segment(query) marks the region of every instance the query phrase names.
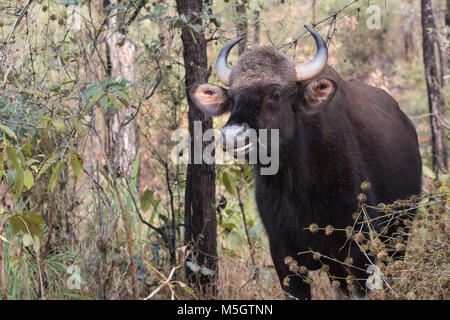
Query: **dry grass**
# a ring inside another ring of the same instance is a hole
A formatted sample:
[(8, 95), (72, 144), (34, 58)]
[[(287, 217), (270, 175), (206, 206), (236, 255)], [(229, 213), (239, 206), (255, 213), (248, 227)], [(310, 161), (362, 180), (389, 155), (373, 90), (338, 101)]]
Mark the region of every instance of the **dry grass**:
[(268, 253), (263, 253), (263, 258), (259, 257), (256, 264), (260, 271), (259, 275), (255, 278), (253, 272), (242, 260), (235, 258), (231, 258), (224, 256), (219, 259), (219, 276), (217, 284), (218, 292), (217, 299), (234, 300), (248, 299), (253, 300), (267, 300), (286, 299), (279, 283), (278, 277), (272, 264), (271, 259)]

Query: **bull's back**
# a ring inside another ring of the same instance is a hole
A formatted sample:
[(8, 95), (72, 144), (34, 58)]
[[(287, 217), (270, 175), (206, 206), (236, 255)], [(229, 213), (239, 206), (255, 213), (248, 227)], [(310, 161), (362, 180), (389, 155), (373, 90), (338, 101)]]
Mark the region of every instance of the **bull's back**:
[(421, 161), (416, 130), (413, 124), (404, 112), (399, 107), (396, 101), (386, 91), (357, 82), (347, 83), (347, 97), (350, 93), (353, 99), (349, 99), (350, 103), (346, 111), (354, 130), (369, 177), (368, 178), (375, 187), (379, 202), (384, 202), (388, 203), (402, 198), (406, 198), (413, 194), (419, 194), (421, 190)]

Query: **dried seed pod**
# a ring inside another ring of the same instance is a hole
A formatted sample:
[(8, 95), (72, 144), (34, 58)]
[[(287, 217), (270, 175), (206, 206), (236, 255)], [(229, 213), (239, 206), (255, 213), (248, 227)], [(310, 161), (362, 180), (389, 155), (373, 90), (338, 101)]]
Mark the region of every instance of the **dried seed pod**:
[(365, 203), (367, 201), (367, 197), (364, 193), (360, 193), (359, 195), (358, 193), (357, 200), (361, 203)]
[(318, 232), (319, 228), (317, 224), (314, 223), (310, 224), (309, 229), (309, 230), (311, 233), (315, 233)]
[(361, 244), (365, 239), (365, 237), (363, 233), (362, 232), (358, 232), (355, 236), (355, 240), (356, 242)]
[(298, 273), (302, 275), (303, 275), (307, 274), (308, 270), (305, 266), (300, 266), (299, 269)]
[(380, 251), (377, 255), (377, 258), (381, 261), (386, 261), (387, 257), (388, 257), (388, 253), (387, 252), (383, 250), (384, 251)]
[(292, 257), (290, 256), (286, 256), (284, 260), (285, 264), (289, 265), (294, 261)]
[(365, 181), (361, 183), (361, 190), (364, 192), (366, 192), (370, 190), (371, 188), (371, 184), (367, 181)]

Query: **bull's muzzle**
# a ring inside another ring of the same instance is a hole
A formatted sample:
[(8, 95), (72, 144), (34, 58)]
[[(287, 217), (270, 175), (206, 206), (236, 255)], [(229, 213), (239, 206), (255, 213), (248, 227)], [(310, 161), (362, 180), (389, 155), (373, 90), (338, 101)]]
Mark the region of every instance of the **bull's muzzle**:
[(253, 137), (252, 131), (246, 123), (236, 124), (227, 125), (222, 128), (221, 134), (221, 138), (222, 146), (223, 150), (229, 152), (235, 157), (239, 157), (239, 155), (245, 156), (250, 150), (254, 144), (256, 136)]

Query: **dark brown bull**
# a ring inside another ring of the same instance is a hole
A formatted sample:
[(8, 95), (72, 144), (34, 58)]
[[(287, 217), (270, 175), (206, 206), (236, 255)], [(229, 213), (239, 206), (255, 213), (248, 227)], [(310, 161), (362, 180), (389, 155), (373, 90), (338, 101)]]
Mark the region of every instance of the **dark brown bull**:
[[(305, 26), (314, 37), (318, 48), (316, 56), (311, 62), (297, 66), (273, 47), (252, 48), (240, 56), (236, 65), (231, 69), (226, 62), (229, 51), (240, 39), (234, 40), (223, 48), (217, 60), (216, 68), (219, 79), (223, 84), (229, 86), (228, 90), (209, 84), (197, 85), (191, 89), (190, 94), (197, 107), (207, 114), (215, 116), (231, 111), (229, 120), (222, 130), (222, 139), (240, 141), (239, 137), (249, 128), (258, 129), (279, 129), (280, 141), (280, 168), (276, 175), (260, 175), (261, 166), (256, 164), (256, 199), (259, 212), (269, 237), (271, 254), (283, 289), (298, 299), (310, 298), (310, 287), (299, 277), (290, 277), (289, 287), (283, 284), (284, 278), (292, 274), (283, 260), (288, 256), (292, 257), (301, 265), (313, 270), (321, 267), (321, 262), (313, 259), (312, 254), (297, 254), (310, 249), (343, 262), (350, 252), (355, 268), (349, 268), (355, 277), (361, 279), (367, 278), (366, 270), (368, 261), (354, 243), (350, 247), (344, 232), (335, 232), (328, 237), (324, 232), (311, 233), (308, 228), (312, 222), (322, 227), (330, 225), (340, 229), (353, 225), (352, 213), (357, 210), (361, 182), (368, 180), (372, 186), (367, 193), (367, 204), (389, 203), (421, 192), (421, 163), (416, 132), (412, 123), (400, 109), (396, 101), (386, 91), (355, 81), (344, 81), (332, 67), (327, 65), (327, 45), (317, 32)], [(323, 259), (330, 268), (330, 274), (341, 280), (341, 288), (345, 288), (347, 272), (343, 264)], [(370, 211), (371, 218), (377, 217), (379, 213)], [(364, 281), (360, 285), (364, 289)]]

